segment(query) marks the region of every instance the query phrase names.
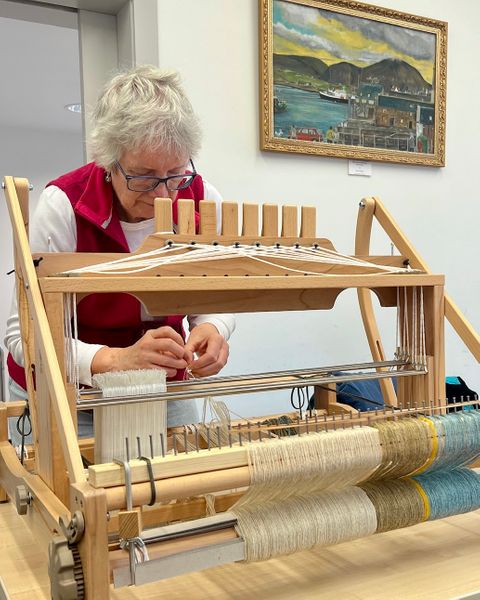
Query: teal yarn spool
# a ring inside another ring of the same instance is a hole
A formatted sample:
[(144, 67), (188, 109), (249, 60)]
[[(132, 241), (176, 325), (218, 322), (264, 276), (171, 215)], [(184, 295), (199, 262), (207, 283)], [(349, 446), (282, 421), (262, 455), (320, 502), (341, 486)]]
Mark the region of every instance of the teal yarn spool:
[(427, 417), (434, 425), (437, 431), (438, 443), (438, 448), (437, 455), (435, 459), (425, 472), (430, 472), (457, 467), (473, 461), (480, 456), (480, 410), (468, 410), (437, 416)]
[(434, 520), (472, 511), (480, 508), (480, 474), (468, 468), (459, 467), (455, 469), (422, 474), (411, 478), (419, 483), (428, 499), (430, 507), (430, 514), (427, 520)]

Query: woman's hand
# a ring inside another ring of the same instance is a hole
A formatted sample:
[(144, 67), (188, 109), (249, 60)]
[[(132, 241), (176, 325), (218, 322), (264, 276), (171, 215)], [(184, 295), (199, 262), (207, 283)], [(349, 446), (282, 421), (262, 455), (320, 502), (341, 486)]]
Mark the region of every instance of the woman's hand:
[[(209, 323), (202, 323), (192, 329), (185, 345), (185, 356), (189, 367), (194, 376), (200, 377), (214, 375), (218, 373), (227, 363), (229, 352), (229, 346), (223, 336), (219, 334), (215, 326)], [(194, 360), (194, 353), (199, 357)]]
[(103, 372), (136, 369), (143, 369), (160, 368), (165, 369), (168, 377), (174, 377), (178, 371), (187, 367), (187, 359), (192, 356), (187, 352), (181, 335), (170, 327), (165, 326), (149, 330), (134, 344), (125, 348), (102, 347), (94, 356), (91, 367), (92, 374)]

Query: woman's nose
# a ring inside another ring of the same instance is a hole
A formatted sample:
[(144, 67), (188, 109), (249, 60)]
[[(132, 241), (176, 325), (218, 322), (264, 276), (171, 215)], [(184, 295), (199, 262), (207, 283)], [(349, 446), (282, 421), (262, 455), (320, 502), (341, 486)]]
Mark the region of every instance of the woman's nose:
[(166, 182), (160, 182), (158, 186), (148, 192), (149, 195), (154, 198), (157, 197), (169, 197), (169, 191), (165, 183)]

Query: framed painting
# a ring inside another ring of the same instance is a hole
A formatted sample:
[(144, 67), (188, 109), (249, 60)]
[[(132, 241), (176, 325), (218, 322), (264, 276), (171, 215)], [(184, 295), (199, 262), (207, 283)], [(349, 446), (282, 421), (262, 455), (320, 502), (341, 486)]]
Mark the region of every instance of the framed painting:
[(446, 73), (447, 55), (447, 23), (440, 21), (349, 0), (260, 0), (261, 87), (261, 149), (275, 151), (431, 166), (445, 166)]

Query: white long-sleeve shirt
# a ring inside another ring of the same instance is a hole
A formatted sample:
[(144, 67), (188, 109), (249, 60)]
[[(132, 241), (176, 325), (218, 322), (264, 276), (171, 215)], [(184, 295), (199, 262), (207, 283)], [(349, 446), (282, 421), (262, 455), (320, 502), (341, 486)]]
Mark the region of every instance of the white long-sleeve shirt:
[[(41, 194), (35, 211), (30, 222), (30, 245), (32, 253), (45, 252), (75, 252), (77, 245), (77, 234), (75, 217), (71, 203), (65, 193), (56, 186), (49, 186)], [(23, 353), (16, 295), (14, 293), (10, 316), (7, 321), (5, 345), (17, 363), (23, 366)], [(154, 233), (154, 218), (136, 223), (120, 222), (130, 250), (134, 252), (148, 235)], [(78, 339), (77, 346), (77, 354), (79, 373), (80, 384), (91, 385), (91, 365), (94, 355), (103, 345), (85, 343)], [(190, 328), (205, 322), (212, 323), (227, 341), (235, 327), (234, 315), (224, 314), (210, 314), (208, 315), (191, 315), (187, 317)], [(221, 197), (218, 191), (208, 182), (204, 181), (204, 197), (217, 203), (218, 213), (220, 209)], [(153, 320), (156, 318), (147, 314), (142, 307), (142, 320)]]

